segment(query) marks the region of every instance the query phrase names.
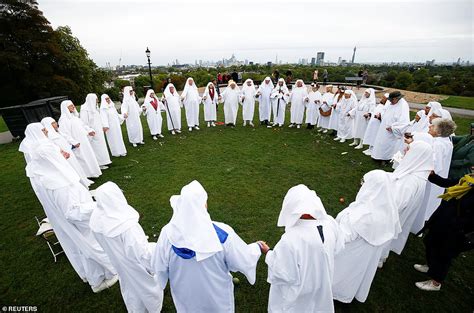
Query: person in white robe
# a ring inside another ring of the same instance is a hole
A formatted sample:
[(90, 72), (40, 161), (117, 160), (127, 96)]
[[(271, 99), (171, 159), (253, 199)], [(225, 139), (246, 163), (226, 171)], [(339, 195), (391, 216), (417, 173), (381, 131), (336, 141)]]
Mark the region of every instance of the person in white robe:
[(277, 226), (285, 228), (285, 232), (273, 250), (268, 251), (265, 260), (268, 266), (268, 277), (267, 281), (271, 284), (268, 305), (268, 312), (334, 312), (332, 292), (332, 282), (334, 267), (334, 255), (342, 249), (344, 244), (338, 225), (332, 217), (327, 215), (324, 207), (320, 199), (315, 192), (304, 185), (299, 185), (290, 188), (284, 199)]
[(314, 129), (315, 125), (317, 125), (320, 114), (319, 109), (321, 106), (322, 96), (319, 90), (319, 85), (316, 83), (312, 83), (310, 91), (308, 94), (306, 105), (306, 117), (305, 122), (307, 125), (307, 129)]
[(167, 116), (167, 125), (168, 129), (173, 136), (176, 133), (181, 133), (181, 111), (182, 103), (179, 95), (174, 85), (169, 83), (164, 90), (163, 95), (162, 101), (164, 105)]
[(228, 81), (228, 85), (221, 95), (224, 106), (224, 110), (225, 124), (228, 126), (235, 127), (237, 117), (240, 98), (240, 90), (236, 83), (232, 80)]
[[(322, 98), (320, 110), (320, 117), (318, 121), (318, 127), (321, 129), (317, 130), (324, 133), (327, 133), (328, 129), (330, 129), (329, 124), (331, 117), (333, 109), (333, 105), (334, 95), (332, 92), (333, 87), (332, 85), (328, 85), (327, 87), (326, 85), (326, 91), (322, 96)], [(328, 116), (328, 112), (330, 112), (329, 114)]]
[(143, 128), (141, 122), (140, 116), (142, 111), (138, 103), (135, 98), (135, 93), (130, 85), (123, 88), (123, 98), (121, 108), (121, 112), (125, 118), (126, 125), (128, 138), (133, 147), (137, 147), (138, 144), (143, 145)]
[(86, 96), (85, 103), (81, 107), (80, 115), (80, 119), (89, 127), (94, 130), (95, 134), (94, 136), (89, 138), (92, 147), (96, 156), (96, 158), (100, 166), (101, 170), (109, 168), (106, 166), (112, 163), (110, 158), (104, 134), (104, 128), (103, 128), (99, 110), (98, 107), (98, 99), (97, 94), (91, 93)]
[(389, 173), (379, 170), (373, 170), (364, 175), (362, 185), (354, 201), (337, 215), (336, 219), (339, 223), (341, 234), (344, 238), (345, 246), (343, 250), (335, 256), (335, 260), (333, 286), (332, 286), (334, 299), (344, 303), (350, 303), (355, 299), (360, 302), (365, 302), (368, 296), (371, 284), (375, 276), (379, 260), (385, 246), (398, 235), (401, 230), (397, 208), (392, 189), (392, 181)]
[(206, 87), (203, 94), (202, 100), (204, 104), (204, 119), (207, 124), (207, 127), (216, 127), (217, 115), (217, 106), (219, 102), (219, 96), (216, 90), (215, 85), (211, 82), (209, 82)]
[(120, 289), (128, 312), (157, 313), (161, 312), (163, 297), (163, 290), (153, 272), (151, 261), (157, 243), (149, 243), (145, 234), (139, 223), (139, 213), (127, 203), (126, 199), (119, 187), (114, 182), (107, 182), (96, 189), (95, 198), (98, 206), (92, 213), (90, 220), (90, 226), (97, 240), (109, 257), (119, 276)]
[(270, 77), (267, 76), (259, 86), (257, 92), (256, 96), (258, 97), (259, 105), (259, 116), (260, 124), (263, 125), (269, 126), (271, 117), (272, 107), (272, 103), (271, 96), (274, 85)]
[(163, 139), (162, 130), (162, 117), (161, 112), (163, 108), (163, 102), (159, 101), (155, 94), (154, 90), (148, 89), (142, 107), (143, 113), (146, 117), (150, 132), (152, 136), (153, 140), (158, 140), (158, 137)]
[(65, 100), (60, 104), (61, 111), (61, 115), (58, 122), (59, 126), (59, 131), (74, 140), (73, 144), (77, 147), (73, 151), (88, 178), (94, 178), (99, 177), (102, 173), (94, 151), (90, 143), (89, 138), (95, 136), (95, 131), (91, 128), (83, 123), (79, 116), (73, 103), (69, 100)]
[(284, 79), (280, 78), (277, 83), (277, 84), (273, 89), (271, 95), (272, 102), (273, 122), (271, 126), (266, 126), (269, 128), (272, 126), (276, 127), (281, 127), (284, 125), (286, 110), (286, 104), (288, 103), (290, 94)]
[(342, 102), (344, 99), (344, 94), (345, 90), (346, 90), (344, 86), (338, 86), (336, 92), (333, 97), (331, 101), (331, 108), (332, 108), (330, 117), (329, 118), (328, 130), (333, 130), (332, 134), (337, 134), (338, 129), (339, 125), (340, 114)]
[(207, 210), (207, 193), (199, 182), (194, 181), (182, 188), (180, 195), (170, 197), (170, 202), (173, 209), (173, 215), (169, 223), (162, 228), (152, 262), (154, 271), (158, 276), (161, 287), (166, 285), (169, 279), (172, 298), (177, 312), (234, 312), (234, 290), (231, 272), (240, 272), (245, 275), (250, 284), (255, 284), (257, 262), (262, 252), (266, 253), (269, 248), (265, 243), (261, 241), (247, 245), (235, 232), (231, 227), (223, 223), (212, 221)]
[(201, 103), (201, 99), (198, 92), (198, 89), (193, 79), (194, 78), (189, 77), (186, 81), (183, 92), (181, 94), (181, 99), (185, 109), (186, 119), (188, 126), (189, 131), (195, 130), (199, 130), (199, 104)]
[(67, 161), (80, 177), (80, 182), (86, 187), (88, 187), (95, 182), (88, 179), (83, 169), (79, 163), (77, 159), (72, 150), (78, 147), (74, 145), (73, 146), (74, 140), (68, 136), (63, 135), (59, 130), (59, 127), (57, 123), (52, 117), (46, 117), (41, 120), (41, 123), (47, 131), (47, 137), (57, 146), (63, 151), (67, 152), (69, 155)]
[[(444, 178), (448, 177), (451, 161), (453, 149), (453, 145), (450, 136), (455, 132), (456, 125), (453, 121), (447, 118), (435, 118), (429, 128), (429, 133), (433, 138), (432, 149), (433, 147), (433, 157), (434, 167), (433, 171), (438, 175)], [(441, 198), (437, 197), (444, 193), (444, 188), (438, 186), (430, 182), (427, 182), (423, 203), (411, 228), (411, 232), (415, 234), (421, 231), (425, 223), (437, 209), (441, 203)]]
[(289, 99), (290, 104), (291, 102), (290, 111), (290, 123), (289, 127), (295, 127), (300, 128), (303, 121), (306, 104), (308, 100), (308, 95), (307, 88), (304, 83), (300, 78), (293, 87)]
[(361, 99), (356, 106), (350, 113), (354, 120), (353, 132), (354, 142), (350, 145), (356, 145), (355, 149), (362, 149), (364, 136), (368, 125), (369, 117), (368, 113), (374, 109), (376, 105), (375, 91), (372, 87), (365, 90), (364, 94)]
[(449, 111), (441, 107), (443, 106), (438, 102), (431, 101), (433, 102), (428, 102), (427, 107), (431, 108), (430, 109), (428, 115), (429, 122), (431, 123), (432, 120), (438, 118), (446, 118), (452, 120), (452, 117)]
[(351, 139), (353, 134), (353, 124), (354, 120), (351, 113), (356, 106), (357, 106), (358, 102), (357, 98), (355, 94), (352, 90), (344, 90), (344, 96), (338, 105), (339, 109), (339, 119), (338, 124), (337, 135), (334, 139), (335, 141), (339, 141), (343, 144), (347, 139)]
[(405, 99), (403, 99), (403, 95), (398, 91), (395, 91), (390, 93), (386, 105), (385, 103), (386, 109), (381, 116), (381, 123), (376, 137), (374, 143), (374, 148), (371, 154), (372, 159), (383, 161), (390, 160), (396, 152), (400, 150), (403, 145), (403, 138), (395, 135), (392, 128), (396, 127), (398, 125), (408, 124), (410, 120), (409, 115), (409, 106)]
[[(424, 195), (428, 176), (433, 169), (434, 165), (433, 158), (433, 150), (430, 144), (424, 139), (417, 139), (414, 135), (414, 141), (408, 145), (408, 150), (399, 165), (391, 175), (395, 181), (391, 191), (392, 194), (398, 195), (395, 199), (399, 215), (400, 223), (402, 230), (396, 239), (392, 240), (390, 244), (385, 249), (381, 256), (381, 267), (388, 256), (390, 250), (400, 255), (403, 250), (416, 217), (423, 204)], [(420, 133), (421, 136), (428, 135)]]
[(414, 133), (415, 132), (428, 132), (429, 124), (429, 113), (432, 107), (427, 104), (424, 109), (417, 112), (413, 121), (411, 121), (411, 127), (408, 132)]
[(89, 226), (90, 217), (96, 206), (89, 192), (79, 181), (79, 177), (61, 154), (59, 147), (41, 145), (35, 150), (33, 160), (27, 164), (27, 173), (37, 187), (35, 191), (62, 247), (74, 268), (83, 281), (89, 283), (92, 289), (96, 293), (113, 286), (118, 280), (117, 273), (109, 259), (95, 238)]
[(387, 107), (385, 105), (389, 97), (389, 93), (385, 93), (380, 100), (378, 105), (371, 110), (368, 114), (370, 118), (364, 135), (363, 141), (362, 141), (364, 145), (368, 145), (370, 147), (362, 152), (366, 155), (371, 156), (372, 151), (373, 149), (373, 145), (379, 129), (381, 120), (381, 116), (384, 112)]
[(118, 113), (114, 103), (107, 94), (101, 94), (100, 114), (101, 120), (107, 139), (108, 145), (111, 151), (111, 155), (115, 157), (126, 156), (127, 152), (123, 139), (121, 125), (125, 119), (123, 115)]
[(243, 127), (248, 124), (253, 127), (254, 127), (253, 121), (255, 108), (255, 99), (257, 92), (254, 85), (253, 80), (247, 79), (242, 86), (240, 99), (242, 106)]

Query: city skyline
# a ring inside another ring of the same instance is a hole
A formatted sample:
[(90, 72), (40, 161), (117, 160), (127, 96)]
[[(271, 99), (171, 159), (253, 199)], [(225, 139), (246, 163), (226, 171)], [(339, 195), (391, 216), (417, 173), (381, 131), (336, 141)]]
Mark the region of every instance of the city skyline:
[(217, 61), (235, 54), (240, 59), (262, 64), (274, 62), (276, 55), (284, 63), (296, 63), (303, 58), (310, 60), (320, 51), (325, 52), (325, 60), (336, 63), (340, 59), (351, 60), (354, 46), (357, 46), (356, 63), (380, 63), (401, 62), (420, 63), (434, 59), (439, 63), (453, 63), (460, 59), (473, 62), (472, 2), (468, 0), (440, 1), (418, 0), (414, 1), (370, 0), (355, 3), (343, 0), (329, 2), (304, 0), (288, 3), (280, 0), (251, 2), (250, 0), (221, 2), (207, 1), (196, 3), (187, 0), (171, 1), (162, 0), (158, 1), (145, 0), (129, 2), (121, 0), (39, 0), (39, 8), (54, 27), (68, 24), (92, 58), (99, 66), (124, 64), (146, 64), (145, 48), (150, 47), (153, 66), (172, 64), (177, 58), (181, 63), (194, 64), (196, 60)]

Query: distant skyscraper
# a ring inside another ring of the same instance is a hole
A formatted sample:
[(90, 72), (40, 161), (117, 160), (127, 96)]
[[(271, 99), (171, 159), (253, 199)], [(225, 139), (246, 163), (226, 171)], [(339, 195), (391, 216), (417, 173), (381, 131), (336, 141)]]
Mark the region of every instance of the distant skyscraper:
[(313, 67), (316, 63), (316, 58), (312, 57), (311, 60), (311, 64)]
[(316, 61), (317, 65), (322, 66), (324, 63), (324, 59), (325, 53), (323, 52), (317, 52), (317, 56)]
[(340, 57), (339, 56), (337, 64), (340, 65), (342, 61), (342, 58)]
[(351, 63), (354, 63), (355, 59), (356, 49), (356, 47), (354, 47), (353, 52), (352, 59)]

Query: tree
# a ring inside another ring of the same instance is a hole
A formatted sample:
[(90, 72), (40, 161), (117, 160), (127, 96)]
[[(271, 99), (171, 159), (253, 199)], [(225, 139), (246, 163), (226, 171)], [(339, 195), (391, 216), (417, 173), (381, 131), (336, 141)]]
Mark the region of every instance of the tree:
[(413, 82), (413, 77), (410, 73), (406, 71), (403, 71), (398, 74), (395, 82), (395, 86), (396, 88), (405, 89)]

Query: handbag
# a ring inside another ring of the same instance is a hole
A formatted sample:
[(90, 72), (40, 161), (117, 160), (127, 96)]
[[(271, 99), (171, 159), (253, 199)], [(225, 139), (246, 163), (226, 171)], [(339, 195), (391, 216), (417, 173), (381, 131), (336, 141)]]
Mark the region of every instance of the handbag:
[(331, 109), (327, 111), (323, 111), (320, 107), (319, 109), (320, 115), (326, 117), (330, 116), (332, 111), (332, 108), (329, 108)]

